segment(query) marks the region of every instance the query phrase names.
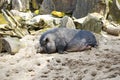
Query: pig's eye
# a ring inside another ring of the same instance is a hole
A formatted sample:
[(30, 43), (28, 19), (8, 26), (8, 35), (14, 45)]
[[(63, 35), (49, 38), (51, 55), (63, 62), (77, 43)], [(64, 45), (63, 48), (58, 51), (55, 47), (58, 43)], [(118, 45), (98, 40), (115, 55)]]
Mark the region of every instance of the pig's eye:
[(49, 39), (47, 37), (45, 41), (47, 44), (49, 41)]
[(46, 39), (42, 41), (43, 46), (44, 45), (48, 45), (46, 44), (50, 41), (49, 40), (47, 37)]

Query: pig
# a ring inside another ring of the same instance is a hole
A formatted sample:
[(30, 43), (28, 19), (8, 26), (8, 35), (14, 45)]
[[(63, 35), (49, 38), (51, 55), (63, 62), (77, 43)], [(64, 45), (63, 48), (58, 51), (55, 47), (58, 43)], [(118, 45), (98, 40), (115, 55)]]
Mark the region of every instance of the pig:
[(81, 30), (72, 38), (74, 39), (70, 39), (72, 40), (68, 43), (66, 50), (66, 51), (70, 52), (75, 51), (81, 51), (89, 49), (93, 48), (91, 47), (96, 47), (98, 45), (95, 37), (96, 36), (92, 35), (94, 34), (89, 31), (85, 30)]
[(41, 52), (46, 53), (53, 53), (57, 52), (61, 54), (65, 53), (66, 52), (83, 51), (81, 50), (91, 49), (89, 48), (93, 47), (97, 45), (97, 42), (95, 37), (90, 31), (82, 30), (75, 29), (65, 28), (54, 28), (56, 29), (49, 30), (42, 34), (39, 41), (40, 43), (41, 48)]

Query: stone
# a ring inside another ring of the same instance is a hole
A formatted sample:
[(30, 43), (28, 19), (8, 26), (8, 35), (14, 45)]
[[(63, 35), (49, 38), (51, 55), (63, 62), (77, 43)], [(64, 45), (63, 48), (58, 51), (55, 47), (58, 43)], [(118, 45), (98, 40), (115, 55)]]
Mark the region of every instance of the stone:
[(108, 20), (104, 20), (103, 23), (104, 23), (103, 28), (104, 31), (108, 33), (106, 34), (114, 35), (115, 36), (119, 36), (120, 34), (120, 28), (119, 24), (117, 24), (113, 22), (109, 22)]
[(4, 50), (10, 53), (10, 54), (14, 54), (18, 52), (20, 49), (21, 47), (22, 49), (23, 45), (18, 38), (14, 38), (9, 36), (1, 39), (2, 41), (3, 46), (3, 50)]
[(10, 4), (10, 0), (0, 0), (0, 11), (2, 9), (6, 9), (9, 5)]
[(46, 12), (46, 14), (51, 13), (51, 11), (55, 10), (58, 11), (68, 13), (72, 13), (75, 7), (76, 3), (77, 0), (43, 0), (41, 7), (41, 9), (45, 15)]
[(110, 12), (109, 10), (108, 20), (116, 21), (116, 22), (120, 23), (120, 15), (119, 17), (120, 11), (120, 5), (119, 0), (113, 0), (110, 4), (109, 8)]
[(61, 20), (60, 27), (63, 27), (75, 29), (76, 28), (74, 23), (72, 19), (73, 18), (71, 18), (68, 16), (64, 16)]
[(84, 22), (87, 17), (88, 16), (82, 18), (76, 19), (74, 21), (75, 25), (77, 29), (82, 29), (83, 25)]
[(51, 28), (58, 27), (60, 24), (60, 18), (56, 18), (51, 15), (39, 15), (37, 16), (36, 16), (29, 20), (25, 22), (26, 24), (30, 25), (34, 25), (34, 27), (39, 27), (40, 29), (43, 28)]
[(98, 13), (90, 13), (92, 14), (88, 14), (86, 17), (75, 20), (74, 19), (75, 23), (75, 24), (77, 28), (87, 30), (92, 31), (96, 33), (100, 33), (102, 29), (103, 23), (102, 21), (104, 20), (104, 17)]
[(10, 11), (14, 16), (19, 17), (23, 20), (30, 20), (33, 16), (34, 15), (30, 12), (21, 12), (17, 10), (12, 10)]
[(92, 10), (95, 6), (100, 0), (77, 0), (76, 7), (73, 13), (73, 17), (78, 18), (76, 19), (84, 17), (89, 13), (93, 11)]
[(52, 11), (51, 13), (53, 16), (61, 18), (65, 16), (65, 13), (63, 12), (56, 11)]
[(30, 5), (29, 4), (29, 0), (12, 0), (12, 9), (21, 11), (25, 11), (29, 10)]

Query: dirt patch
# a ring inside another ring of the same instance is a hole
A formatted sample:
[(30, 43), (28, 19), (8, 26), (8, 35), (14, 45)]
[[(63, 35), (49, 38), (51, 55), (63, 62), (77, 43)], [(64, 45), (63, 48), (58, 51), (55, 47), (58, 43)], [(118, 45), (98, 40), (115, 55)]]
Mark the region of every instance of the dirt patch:
[(25, 36), (21, 41), (25, 42), (26, 47), (20, 50), (17, 54), (13, 55), (11, 55), (7, 53), (0, 53), (0, 80), (119, 80), (120, 78), (120, 37), (115, 38), (117, 37), (110, 36), (106, 37), (107, 36), (96, 35), (98, 42), (99, 46), (96, 48), (92, 48), (92, 50), (90, 50), (79, 52), (71, 52), (67, 54), (60, 54), (56, 53), (50, 54), (43, 54), (37, 53), (37, 50), (35, 46), (39, 43), (38, 42), (39, 36), (35, 36), (27, 35), (29, 36)]

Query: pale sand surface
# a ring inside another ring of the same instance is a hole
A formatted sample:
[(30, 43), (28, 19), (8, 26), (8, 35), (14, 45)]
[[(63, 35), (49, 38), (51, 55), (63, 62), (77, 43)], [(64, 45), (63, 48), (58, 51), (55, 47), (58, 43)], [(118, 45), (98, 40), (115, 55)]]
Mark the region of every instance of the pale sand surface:
[(56, 53), (50, 54), (41, 54), (36, 52), (36, 48), (34, 47), (38, 44), (38, 40), (39, 36), (35, 36), (27, 35), (29, 36), (25, 36), (21, 41), (25, 42), (26, 47), (22, 49), (16, 54), (15, 55), (11, 55), (7, 53), (0, 53), (0, 80), (120, 80), (120, 38), (111, 36), (107, 37), (106, 35), (103, 36), (97, 35), (97, 38), (99, 45), (97, 48), (92, 48), (92, 50), (85, 51), (79, 52), (71, 52), (67, 54), (60, 54)]

